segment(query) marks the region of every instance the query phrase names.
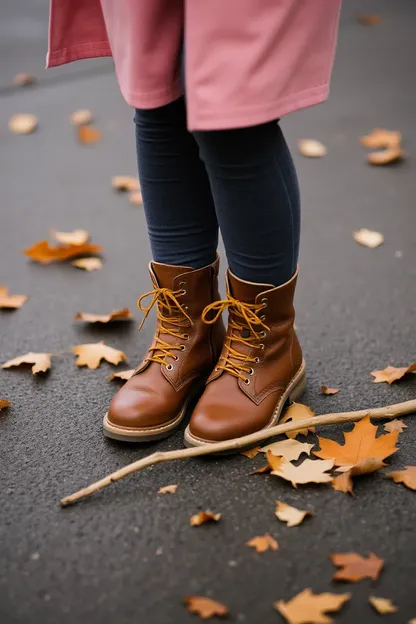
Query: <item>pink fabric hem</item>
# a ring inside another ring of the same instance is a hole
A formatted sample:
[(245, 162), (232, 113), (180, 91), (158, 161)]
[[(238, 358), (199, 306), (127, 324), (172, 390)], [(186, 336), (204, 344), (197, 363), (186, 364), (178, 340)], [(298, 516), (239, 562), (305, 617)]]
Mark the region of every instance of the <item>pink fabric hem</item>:
[(102, 42), (88, 42), (48, 52), (46, 59), (46, 68), (51, 68), (79, 60), (91, 58), (106, 57), (113, 56), (109, 45), (107, 41)]
[(122, 88), (122, 94), (128, 105), (137, 108), (149, 109), (164, 106), (177, 99), (183, 94), (181, 78), (179, 78), (168, 88), (146, 93), (144, 92), (131, 92)]

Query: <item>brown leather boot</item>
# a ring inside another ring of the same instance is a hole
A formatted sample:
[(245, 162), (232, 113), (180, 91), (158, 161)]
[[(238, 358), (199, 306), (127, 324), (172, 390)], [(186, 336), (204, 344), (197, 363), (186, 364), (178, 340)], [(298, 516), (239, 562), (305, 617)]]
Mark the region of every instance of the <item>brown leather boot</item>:
[[(229, 312), (228, 329), (222, 352), (216, 367), (209, 378), (204, 392), (197, 404), (185, 433), (185, 445), (194, 446), (240, 437), (276, 425), (286, 401), (292, 402), (301, 395), (305, 386), (305, 367), (300, 346), (294, 328), (294, 313), (293, 302), (297, 276), (297, 272), (289, 282), (277, 287), (247, 282), (237, 278), (229, 270), (227, 278), (227, 300), (211, 303), (203, 313), (204, 322), (213, 323), (227, 307)], [(213, 312), (214, 318), (207, 319)]]
[[(153, 341), (144, 359), (133, 375), (113, 398), (108, 412), (104, 418), (104, 432), (106, 436), (120, 440), (138, 442), (166, 437), (175, 431), (184, 417), (188, 403), (202, 392), (207, 378), (219, 357), (225, 336), (225, 329), (219, 313), (215, 323), (208, 325), (202, 321), (201, 314), (205, 307), (219, 299), (218, 284), (219, 258), (213, 264), (196, 270), (189, 267), (164, 265), (154, 262), (150, 264), (150, 273), (154, 286), (154, 290), (141, 296), (138, 302), (139, 308), (145, 312), (143, 323), (153, 305), (157, 303), (157, 325)], [(143, 298), (152, 296), (151, 304), (147, 308), (142, 305)]]

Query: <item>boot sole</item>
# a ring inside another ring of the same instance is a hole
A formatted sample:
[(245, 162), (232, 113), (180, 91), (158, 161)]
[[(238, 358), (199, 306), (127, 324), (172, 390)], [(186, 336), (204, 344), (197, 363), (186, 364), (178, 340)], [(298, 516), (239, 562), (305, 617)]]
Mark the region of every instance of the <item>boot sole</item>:
[(103, 432), (106, 437), (120, 441), (137, 443), (144, 442), (149, 442), (162, 439), (168, 437), (177, 431), (180, 427), (190, 405), (194, 400), (199, 398), (203, 391), (205, 386), (205, 379), (202, 384), (198, 384), (186, 399), (182, 408), (177, 417), (165, 424), (155, 427), (149, 427), (140, 429), (118, 426), (110, 422), (108, 418), (108, 411), (105, 415), (103, 421)]
[[(306, 367), (304, 359), (301, 365), (295, 376), (294, 376), (274, 409), (271, 420), (263, 430), (273, 427), (277, 424), (286, 405), (293, 403), (302, 395), (306, 387)], [(186, 447), (190, 447), (203, 446), (207, 444), (212, 444), (219, 441), (214, 441), (204, 440), (196, 437), (191, 434), (189, 424), (184, 432), (184, 443)], [(226, 455), (238, 453), (244, 450), (248, 450), (258, 443), (244, 447), (217, 453), (219, 455)]]

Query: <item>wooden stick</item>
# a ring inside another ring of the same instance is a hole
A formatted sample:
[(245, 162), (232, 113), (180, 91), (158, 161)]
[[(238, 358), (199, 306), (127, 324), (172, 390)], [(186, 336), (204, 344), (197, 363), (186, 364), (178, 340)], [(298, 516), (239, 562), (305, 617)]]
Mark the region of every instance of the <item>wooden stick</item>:
[(100, 480), (80, 490), (69, 496), (62, 498), (60, 502), (62, 507), (68, 506), (95, 493), (128, 475), (159, 463), (212, 454), (246, 447), (268, 438), (288, 432), (312, 426), (338, 424), (357, 421), (368, 415), (372, 418), (388, 419), (416, 412), (416, 399), (405, 402), (379, 408), (340, 413), (333, 413), (309, 418), (295, 423), (290, 422), (259, 431), (252, 434), (226, 441), (166, 452), (156, 452), (132, 463), (114, 472)]

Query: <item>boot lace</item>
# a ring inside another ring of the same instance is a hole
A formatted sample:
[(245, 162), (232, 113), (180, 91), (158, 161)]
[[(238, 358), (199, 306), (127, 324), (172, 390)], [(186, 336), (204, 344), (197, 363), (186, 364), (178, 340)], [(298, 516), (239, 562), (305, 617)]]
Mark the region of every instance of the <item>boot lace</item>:
[[(223, 370), (242, 380), (247, 384), (251, 382), (246, 375), (253, 375), (254, 369), (249, 364), (258, 363), (260, 358), (241, 353), (230, 345), (234, 343), (241, 343), (250, 348), (264, 349), (264, 345), (258, 341), (265, 336), (264, 330), (270, 329), (258, 315), (261, 309), (267, 306), (263, 303), (253, 304), (242, 302), (228, 295), (226, 300), (216, 301), (206, 307), (202, 314), (202, 320), (208, 324), (215, 323), (226, 309), (229, 308), (229, 331), (224, 346), (224, 350), (217, 365), (216, 370)], [(249, 329), (248, 336), (244, 335), (243, 329)], [(207, 317), (213, 312), (213, 317)]]
[[(167, 288), (156, 288), (140, 296), (137, 302), (138, 308), (145, 313), (139, 327), (140, 332), (149, 313), (155, 304), (158, 304), (157, 309), (157, 334), (155, 338), (155, 344), (149, 348), (149, 354), (145, 360), (157, 362), (170, 368), (171, 365), (167, 363), (167, 358), (178, 359), (174, 351), (178, 351), (184, 350), (184, 345), (172, 345), (160, 338), (159, 333), (167, 334), (185, 340), (189, 338), (188, 334), (183, 333), (183, 328), (194, 325), (192, 320), (186, 311), (186, 307), (181, 305), (177, 298), (185, 292), (182, 290), (173, 291)], [(150, 304), (146, 306), (142, 303), (147, 297), (151, 297)]]

